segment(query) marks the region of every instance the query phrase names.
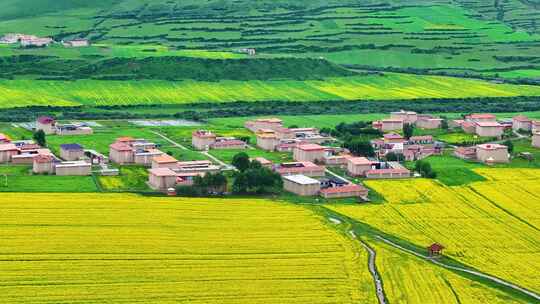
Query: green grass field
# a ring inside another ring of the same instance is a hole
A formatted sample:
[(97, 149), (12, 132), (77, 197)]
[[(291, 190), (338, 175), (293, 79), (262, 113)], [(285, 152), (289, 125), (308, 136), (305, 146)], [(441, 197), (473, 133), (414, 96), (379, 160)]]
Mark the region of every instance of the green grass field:
[(262, 101), (282, 100), (287, 101), (375, 100), (434, 98), (501, 97), (524, 96), (540, 96), (540, 87), (520, 85), (494, 84), (486, 81), (434, 76), (422, 76), (390, 73), (383, 76), (362, 76), (328, 79), (324, 81), (253, 81), (241, 82), (237, 81), (205, 82), (184, 81), (180, 82), (154, 81), (109, 81), (83, 80), (70, 82), (58, 81), (18, 80), (0, 81), (0, 107), (8, 108), (35, 105), (72, 106), (77, 105), (126, 105), (149, 104), (175, 104), (205, 102)]
[(90, 176), (79, 176), (75, 177), (71, 176), (39, 175), (32, 175), (32, 170), (31, 166), (24, 166), (0, 165), (0, 192), (28, 192), (32, 193), (53, 192), (97, 192), (98, 189), (92, 177)]

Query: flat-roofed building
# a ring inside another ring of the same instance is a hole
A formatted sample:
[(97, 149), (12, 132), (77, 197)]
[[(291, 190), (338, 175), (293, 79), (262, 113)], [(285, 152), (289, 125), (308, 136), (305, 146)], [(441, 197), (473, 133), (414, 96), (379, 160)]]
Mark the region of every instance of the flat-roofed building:
[(352, 156), (347, 154), (343, 154), (345, 155), (325, 155), (324, 160), (324, 164), (327, 166), (335, 166), (343, 168), (347, 167), (348, 159), (352, 158)]
[(216, 134), (206, 130), (197, 130), (192, 133), (192, 146), (197, 150), (206, 150), (210, 149), (210, 146), (216, 142), (216, 138), (217, 138)]
[(370, 170), (366, 172), (366, 177), (369, 179), (392, 179), (409, 178), (411, 175), (410, 171), (406, 169), (402, 168), (389, 168), (385, 169), (378, 169)]
[(436, 129), (441, 128), (442, 123), (443, 119), (439, 118), (436, 118), (429, 115), (420, 115), (419, 117), (418, 115), (418, 120), (416, 121), (416, 125), (418, 128), (427, 129)]
[(401, 135), (396, 133), (388, 133), (383, 135), (383, 142), (387, 144), (390, 143), (403, 143), (405, 142), (405, 138)]
[(66, 47), (86, 47), (90, 46), (90, 41), (86, 39), (79, 38), (71, 40), (61, 42)]
[(90, 127), (84, 125), (76, 124), (57, 124), (56, 127), (55, 132), (56, 134), (61, 136), (78, 135), (89, 135), (93, 134), (93, 129)]
[(512, 118), (512, 129), (516, 131), (522, 130), (525, 131), (531, 131), (532, 129), (532, 120), (527, 117), (522, 115), (519, 115)]
[(260, 148), (267, 151), (275, 151), (277, 146), (279, 145), (280, 141), (274, 130), (268, 129), (260, 129), (256, 132), (257, 146)]
[(540, 133), (536, 132), (538, 133), (534, 133), (532, 137), (532, 146), (538, 148), (540, 148)]
[(434, 144), (434, 140), (432, 135), (424, 135), (422, 136), (414, 136), (410, 137), (407, 143), (410, 145), (430, 145)]
[(352, 184), (339, 187), (332, 187), (320, 190), (320, 195), (327, 199), (341, 198), (354, 197), (367, 198), (369, 191), (368, 189), (360, 185)]
[(248, 121), (245, 123), (245, 127), (251, 131), (254, 132), (260, 131), (258, 130), (262, 129), (267, 129), (274, 130), (274, 131), (280, 128), (283, 128), (283, 122), (281, 119), (277, 118), (261, 118), (253, 121)]
[(38, 154), (33, 157), (33, 173), (38, 174), (53, 174), (54, 172), (54, 168), (53, 164), (54, 160), (52, 156), (50, 155), (46, 155)]
[(283, 163), (275, 167), (274, 170), (279, 174), (283, 176), (290, 175), (304, 175), (312, 177), (320, 177), (325, 176), (326, 167), (317, 165), (311, 162), (290, 162), (288, 163)]
[(200, 175), (204, 175), (208, 173), (216, 173), (221, 172), (221, 167), (213, 164), (207, 160), (203, 160), (201, 161), (193, 161), (177, 162), (177, 168), (173, 170), (179, 173), (196, 173)]
[(152, 168), (168, 168), (172, 169), (177, 167), (178, 160), (172, 156), (169, 155), (164, 153), (164, 154), (157, 156), (153, 157), (152, 162)]
[(508, 147), (503, 145), (497, 144), (482, 144), (476, 146), (476, 156), (477, 160), (487, 164), (500, 163), (508, 163), (509, 161)]
[(504, 126), (503, 126), (497, 122), (477, 122), (476, 125), (476, 133), (478, 136), (485, 137), (501, 137), (503, 134), (504, 130)]
[(416, 123), (418, 118), (418, 114), (416, 112), (400, 110), (402, 111), (392, 112), (391, 111), (390, 118), (393, 120), (402, 120), (404, 124), (405, 123), (412, 124)]
[(82, 146), (78, 144), (63, 144), (61, 145), (60, 146), (60, 157), (65, 160), (68, 161), (73, 161), (81, 159), (84, 155), (84, 150)]
[(365, 176), (366, 172), (373, 169), (373, 165), (377, 163), (368, 159), (365, 157), (352, 157), (347, 160), (347, 171), (349, 175), (354, 176)]
[(397, 119), (384, 119), (382, 120), (373, 122), (373, 127), (382, 131), (383, 132), (388, 132), (393, 131), (402, 130), (404, 124), (403, 120)]
[(155, 190), (167, 190), (176, 186), (177, 178), (177, 173), (169, 168), (152, 168), (148, 170), (149, 174), (149, 179), (148, 183), (151, 188)]
[(56, 175), (61, 176), (87, 176), (91, 175), (92, 166), (90, 163), (83, 161), (69, 161), (67, 162), (62, 162), (55, 165), (55, 171)]
[(248, 145), (244, 141), (229, 137), (218, 137), (214, 143), (210, 145), (211, 150), (212, 149), (220, 150), (231, 149), (246, 149)]
[(37, 131), (41, 130), (47, 135), (55, 134), (56, 132), (56, 122), (54, 118), (47, 116), (42, 116), (37, 118), (36, 123), (36, 129)]
[(160, 156), (164, 154), (163, 152), (157, 149), (147, 149), (141, 150), (143, 149), (139, 150), (136, 150), (134, 154), (134, 163), (140, 165), (147, 166), (151, 166), (153, 158), (157, 156)]
[(293, 150), (293, 160), (301, 162), (323, 162), (325, 155), (325, 147), (315, 144), (304, 144), (302, 145), (297, 145)]
[(465, 119), (466, 121), (478, 123), (476, 122), (496, 122), (496, 116), (492, 114), (486, 113), (476, 113), (466, 116)]
[(0, 144), (0, 163), (6, 163), (11, 161), (12, 160), (12, 156), (19, 154), (19, 149), (16, 145), (11, 143), (6, 143), (8, 144)]
[(283, 176), (283, 187), (286, 191), (302, 196), (314, 196), (318, 194), (321, 188), (320, 182), (317, 180), (307, 176), (303, 175), (291, 175), (287, 176)]
[(133, 163), (147, 166), (151, 166), (153, 157), (159, 156), (163, 154), (163, 152), (157, 149), (155, 143), (149, 142), (143, 139), (134, 139), (130, 137), (120, 137), (114, 143), (109, 146), (109, 157), (112, 162), (120, 164), (131, 164)]

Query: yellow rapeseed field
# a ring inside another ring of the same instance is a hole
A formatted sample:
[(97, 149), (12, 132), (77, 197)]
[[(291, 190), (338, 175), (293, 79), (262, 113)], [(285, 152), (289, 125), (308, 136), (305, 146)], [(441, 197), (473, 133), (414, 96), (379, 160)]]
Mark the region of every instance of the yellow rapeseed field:
[(376, 303), (374, 288), (366, 266), (368, 257), (350, 239), (327, 226), (317, 215), (302, 207), (261, 200), (239, 200), (158, 198), (112, 194), (2, 194), (0, 204), (0, 303), (250, 303)]
[(538, 292), (540, 291), (540, 232), (540, 178), (540, 171), (511, 171), (512, 169), (484, 169), (477, 172), (486, 176), (491, 180), (458, 187), (449, 187), (432, 180), (421, 179), (393, 181), (369, 181), (365, 184), (384, 195), (386, 203), (361, 206), (345, 205), (336, 205), (329, 208), (368, 224), (373, 227), (424, 248), (434, 242), (439, 242), (446, 247), (445, 254), (465, 264), (490, 274)]
[(503, 292), (494, 288), (479, 284), (450, 271), (400, 251), (382, 242), (370, 241), (370, 245), (377, 253), (377, 266), (383, 280), (385, 292), (390, 303), (412, 303), (479, 304), (489, 303), (494, 304), (526, 303), (525, 301), (513, 299)]

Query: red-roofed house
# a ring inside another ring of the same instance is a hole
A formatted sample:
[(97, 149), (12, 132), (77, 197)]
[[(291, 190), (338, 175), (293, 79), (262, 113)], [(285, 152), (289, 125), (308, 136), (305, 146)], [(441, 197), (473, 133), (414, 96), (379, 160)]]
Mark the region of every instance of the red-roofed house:
[(347, 171), (349, 175), (354, 176), (365, 176), (366, 172), (373, 169), (373, 165), (377, 163), (377, 162), (372, 161), (364, 157), (352, 157), (347, 160)]
[(366, 172), (366, 177), (369, 179), (388, 179), (405, 178), (409, 178), (411, 174), (409, 170), (402, 168), (398, 169), (380, 169), (370, 170)]
[(384, 143), (404, 143), (405, 141), (404, 137), (402, 135), (395, 133), (388, 133), (383, 135), (383, 139)]
[(354, 184), (350, 184), (340, 187), (332, 187), (320, 190), (320, 195), (327, 199), (337, 198), (356, 197), (367, 198), (369, 191), (368, 189), (362, 186)]
[(301, 162), (321, 162), (324, 160), (325, 152), (325, 147), (315, 144), (304, 144), (296, 146), (293, 150), (293, 160)]
[(176, 185), (177, 177), (177, 173), (169, 168), (153, 168), (148, 170), (149, 174), (149, 184), (152, 189), (159, 190), (166, 190), (170, 188), (174, 188)]
[(404, 124), (403, 120), (397, 119), (385, 119), (378, 121), (374, 121), (372, 124), (373, 128), (381, 130), (383, 132), (402, 130)]
[(476, 146), (476, 158), (480, 161), (488, 164), (499, 163), (508, 163), (509, 161), (508, 147), (503, 145), (497, 144), (482, 144)]
[(462, 130), (466, 133), (469, 134), (474, 134), (476, 131), (476, 123), (468, 121), (464, 121), (461, 125)]
[(11, 142), (10, 138), (6, 135), (2, 133), (0, 133), (0, 144), (6, 144)]
[(54, 173), (54, 169), (53, 162), (54, 160), (52, 156), (48, 155), (39, 154), (33, 157), (33, 172), (36, 174), (52, 174)]
[(440, 244), (436, 243), (435, 243), (427, 247), (427, 248), (429, 256), (438, 256), (442, 254), (442, 250), (444, 249), (444, 246)]
[(504, 126), (496, 122), (488, 121), (490, 122), (476, 122), (476, 126), (475, 131), (478, 136), (485, 137), (501, 137), (503, 134), (504, 130)]
[(13, 156), (18, 154), (19, 153), (19, 149), (13, 144), (9, 143), (5, 144), (0, 144), (0, 163), (6, 163), (11, 161), (12, 157)]
[(115, 163), (122, 164), (132, 163), (134, 162), (134, 158), (133, 149), (129, 144), (122, 142), (117, 141), (109, 146), (109, 157), (111, 161)]
[(429, 115), (420, 115), (419, 117), (418, 115), (418, 120), (416, 121), (416, 125), (418, 128), (427, 129), (435, 129), (440, 128), (442, 123), (443, 119), (439, 118), (436, 118)]
[(495, 122), (496, 120), (496, 116), (492, 114), (484, 113), (479, 114), (475, 113), (477, 114), (472, 114), (465, 117), (465, 120), (471, 122)]
[(177, 166), (178, 160), (175, 158), (167, 154), (161, 154), (163, 155), (153, 157), (152, 162), (152, 168), (176, 168)]
[(311, 162), (293, 162), (289, 163), (283, 163), (275, 167), (274, 171), (283, 176), (290, 175), (297, 175), (299, 174), (311, 177), (320, 177), (325, 176), (325, 167), (317, 165)]
[(531, 131), (532, 127), (532, 122), (528, 117), (521, 115), (519, 115), (512, 118), (512, 129), (516, 131), (521, 130), (527, 131)]
[(475, 160), (476, 158), (476, 147), (459, 147), (454, 150), (454, 156), (464, 160)]
[(42, 116), (37, 118), (36, 123), (36, 130), (43, 130), (44, 133), (48, 135), (57, 133), (56, 132), (56, 122), (54, 118), (47, 116)]
[(209, 131), (203, 130), (197, 130), (192, 133), (192, 145), (195, 149), (200, 150), (205, 150), (209, 149), (212, 144), (216, 142), (216, 140), (217, 136), (213, 133)]

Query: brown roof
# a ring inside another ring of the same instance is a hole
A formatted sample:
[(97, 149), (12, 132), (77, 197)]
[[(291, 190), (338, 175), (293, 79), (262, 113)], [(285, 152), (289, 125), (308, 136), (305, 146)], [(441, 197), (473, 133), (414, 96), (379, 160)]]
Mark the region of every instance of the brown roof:
[(48, 163), (53, 161), (53, 160), (52, 156), (48, 155), (41, 154), (37, 154), (33, 159), (34, 162), (39, 163)]
[(216, 135), (210, 131), (204, 130), (197, 130), (193, 132), (192, 135), (196, 137), (211, 138), (217, 137), (216, 136)]
[(496, 117), (495, 115), (486, 113), (479, 113), (481, 114), (476, 113), (468, 116), (468, 118), (473, 119), (495, 119)]
[(160, 177), (175, 176), (177, 175), (174, 171), (168, 168), (152, 168), (154, 169), (149, 169), (149, 173), (156, 176)]
[(431, 245), (427, 248), (431, 251), (439, 251), (445, 248), (443, 245), (436, 243), (435, 243)]
[(132, 149), (132, 147), (128, 145), (123, 142), (116, 142), (112, 144), (109, 147), (114, 150), (119, 151), (131, 151)]
[(55, 122), (55, 119), (51, 117), (47, 116), (42, 116), (37, 119), (38, 122), (42, 124), (51, 124)]
[(164, 154), (157, 156), (153, 157), (153, 159), (152, 159), (154, 162), (162, 164), (163, 163), (174, 163), (179, 162), (175, 158), (165, 153)]
[(323, 189), (320, 192), (324, 194), (344, 193), (355, 192), (366, 192), (369, 190), (368, 189), (362, 186), (353, 184), (350, 184), (345, 186), (339, 187), (334, 187)]
[(301, 144), (303, 145), (299, 145), (295, 148), (305, 151), (323, 151), (325, 148), (322, 146), (315, 144)]
[(502, 128), (503, 126), (497, 122), (477, 122), (476, 125), (482, 127), (500, 127)]
[(410, 171), (406, 169), (376, 169), (374, 170), (370, 170), (366, 172), (366, 175), (373, 174), (387, 174), (392, 173), (399, 174), (410, 173)]
[(348, 161), (354, 165), (372, 165), (370, 164), (374, 163), (365, 157), (353, 157), (348, 159)]
[(523, 115), (520, 115), (513, 117), (513, 120), (521, 122), (530, 122), (531, 120), (527, 117)]
[(13, 144), (0, 144), (0, 151), (16, 151), (19, 149)]
[(130, 142), (135, 140), (134, 138), (130, 137), (120, 137), (115, 140), (118, 142)]

